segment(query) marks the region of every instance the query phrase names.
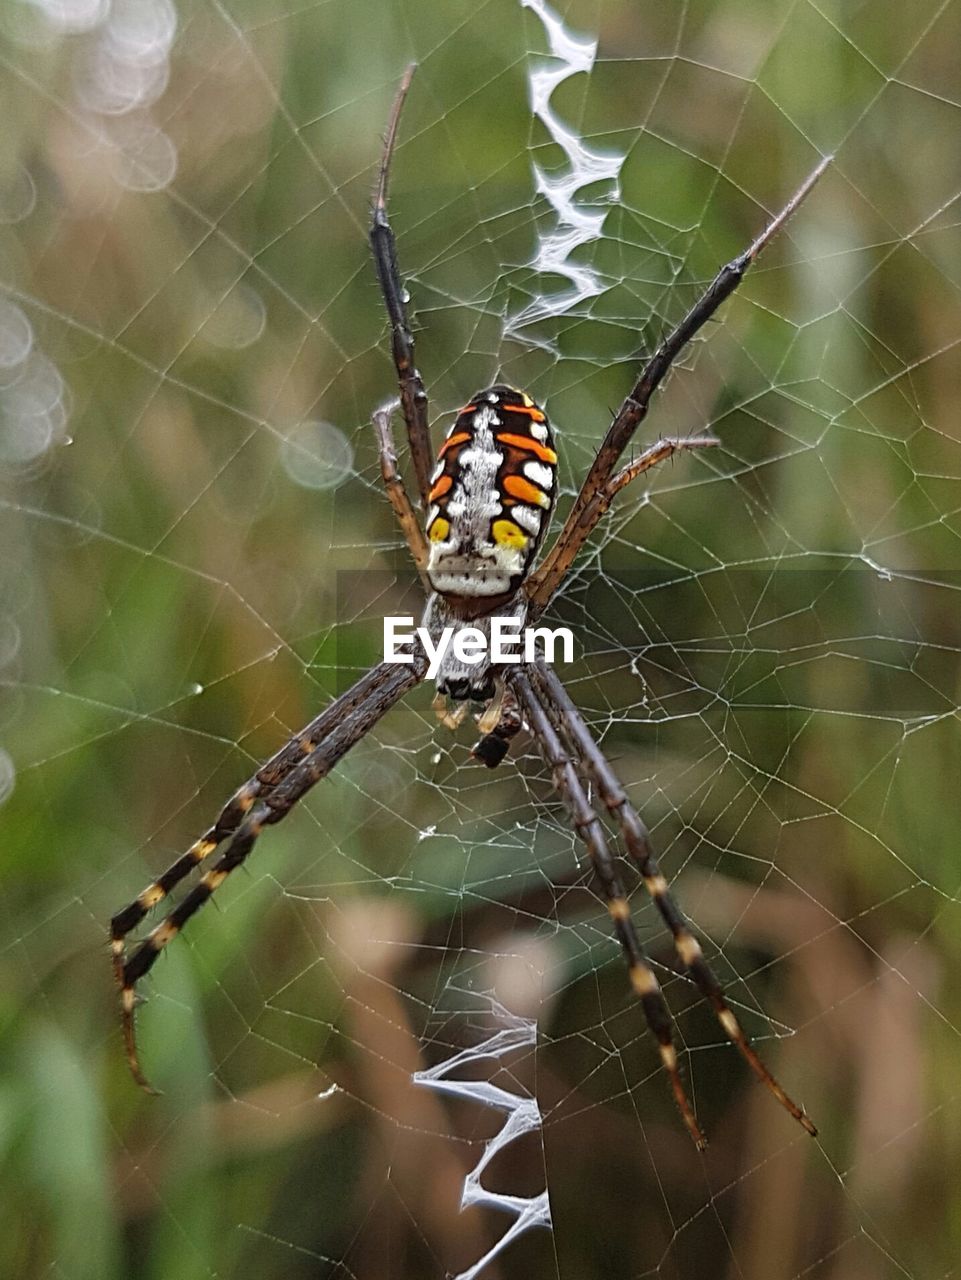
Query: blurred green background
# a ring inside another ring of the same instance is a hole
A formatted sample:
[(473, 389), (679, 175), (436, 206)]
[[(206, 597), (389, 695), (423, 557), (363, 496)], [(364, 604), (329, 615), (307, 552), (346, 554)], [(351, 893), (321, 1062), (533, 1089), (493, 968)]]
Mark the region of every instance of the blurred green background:
[[(593, 69), (560, 82), (549, 104), (577, 140), (624, 157), (619, 179), (579, 193), (604, 230), (573, 255), (603, 286), (572, 308), (536, 251), (556, 223), (533, 170), (562, 175), (566, 159), (530, 106), (530, 75), (559, 67), (538, 12), (513, 0), (333, 0), (307, 4), (150, 0), (8, 0), (0, 12), (4, 128), (0, 148), (0, 880), (1, 885), (0, 1274), (60, 1277), (444, 1277), (476, 1264), (511, 1221), (488, 1208), (457, 1212), (461, 1188), (503, 1115), (414, 1086), (410, 1076), (492, 1033), (488, 995), (537, 1025), (536, 1046), (471, 1071), (538, 1100), (543, 1128), (498, 1155), (483, 1180), (497, 1191), (550, 1195), (554, 1230), (529, 1232), (490, 1262), (483, 1276), (865, 1280), (956, 1275), (961, 1242), (958, 766), (961, 254), (960, 3), (604, 0), (558, 6), (559, 29), (599, 43)], [(369, 416), (395, 385), (366, 237), (367, 204), (394, 88), (408, 60), (419, 61), (394, 164), (391, 208), (439, 437), (469, 393), (503, 375), (550, 406), (569, 500), (643, 354), (828, 152), (837, 157), (819, 187), (661, 392), (643, 437), (712, 429), (723, 447), (678, 459), (618, 502), (557, 609), (583, 642), (569, 685), (654, 832), (666, 872), (763, 1055), (822, 1127), (812, 1143), (757, 1086), (681, 973), (642, 892), (631, 899), (676, 1017), (683, 1070), (712, 1146), (698, 1156), (678, 1120), (583, 860), (528, 739), (496, 774), (468, 762), (473, 725), (455, 735), (435, 724), (429, 688), (418, 689), (259, 849), (152, 971), (139, 1021), (144, 1062), (163, 1097), (141, 1095), (125, 1071), (106, 937), (107, 919), (189, 844), (254, 767), (379, 655), (379, 620), (411, 587), (404, 550), (381, 492)], [(556, 313), (512, 334), (509, 319), (544, 297)]]

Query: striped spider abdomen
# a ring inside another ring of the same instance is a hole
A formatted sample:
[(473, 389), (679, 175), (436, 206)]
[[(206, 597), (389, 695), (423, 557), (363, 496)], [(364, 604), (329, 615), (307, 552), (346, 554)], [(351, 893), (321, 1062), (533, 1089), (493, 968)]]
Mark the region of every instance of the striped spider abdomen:
[(501, 384), (477, 393), (458, 415), (439, 451), (437, 466), (432, 474), (426, 530), (429, 546), (427, 574), (434, 591), (450, 600), (469, 602), (477, 615), (479, 605), (496, 603), (514, 595), (527, 575), (549, 522), (555, 499), (557, 458), (547, 414), (524, 392)]

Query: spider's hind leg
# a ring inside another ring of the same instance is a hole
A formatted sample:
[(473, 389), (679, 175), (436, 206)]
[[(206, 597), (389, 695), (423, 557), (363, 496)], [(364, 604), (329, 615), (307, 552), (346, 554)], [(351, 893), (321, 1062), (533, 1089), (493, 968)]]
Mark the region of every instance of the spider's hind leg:
[(407, 428), (409, 447), (419, 493), (425, 510), (429, 506), (430, 478), (434, 463), (428, 421), (428, 397), (414, 360), (414, 340), (407, 309), (408, 295), (398, 267), (395, 239), (387, 217), (387, 185), (400, 116), (416, 65), (412, 63), (407, 69), (400, 85), (390, 116), (377, 186), (371, 208), (371, 226), (369, 238), (377, 274), (391, 329), (392, 355), (398, 379), (402, 412)]
[(430, 585), (426, 573), (429, 551), (424, 535), (399, 470), (391, 428), (391, 415), (396, 402), (375, 410), (372, 419), (377, 437), (382, 480), (388, 498), (411, 553), (425, 589), (430, 590)]

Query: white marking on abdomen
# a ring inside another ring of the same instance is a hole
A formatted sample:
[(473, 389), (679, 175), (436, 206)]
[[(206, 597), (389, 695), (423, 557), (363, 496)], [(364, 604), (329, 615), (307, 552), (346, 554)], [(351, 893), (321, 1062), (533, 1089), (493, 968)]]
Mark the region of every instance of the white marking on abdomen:
[(526, 461), (523, 466), (523, 473), (530, 480), (546, 490), (550, 490), (553, 486), (553, 473), (550, 467), (538, 461)]
[[(497, 447), (492, 428), (501, 424), (493, 406), (484, 404), (472, 416), (472, 441), (458, 453), (455, 484), (442, 512), (451, 525), (448, 539), (432, 545), (427, 570), (434, 589), (442, 593), (465, 595), (496, 595), (508, 590), (511, 578), (523, 570), (523, 558), (516, 549), (498, 546), (491, 541), (491, 522), (503, 512), (497, 488), (497, 474), (504, 460), (504, 453)], [(476, 571), (477, 582), (469, 576)]]
[(540, 531), (541, 523), (541, 511), (525, 505), (519, 504), (510, 509), (509, 515), (519, 527), (530, 534), (535, 535)]

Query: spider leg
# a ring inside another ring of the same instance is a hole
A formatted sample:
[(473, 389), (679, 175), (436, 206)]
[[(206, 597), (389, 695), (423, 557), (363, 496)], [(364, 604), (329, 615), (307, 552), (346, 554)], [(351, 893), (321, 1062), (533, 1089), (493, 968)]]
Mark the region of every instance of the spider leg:
[(581, 547), (610, 506), (616, 494), (639, 475), (684, 450), (702, 448), (720, 444), (716, 437), (706, 435), (683, 438), (663, 438), (650, 445), (632, 462), (620, 470), (601, 487), (585, 507), (578, 523), (572, 527), (567, 523), (557, 543), (545, 563), (528, 578), (523, 588), (530, 598), (533, 614), (538, 616), (552, 597), (571, 566)]
[(225, 840), (234, 833), (262, 791), (278, 784), (326, 735), (336, 724), (376, 691), (387, 678), (392, 668), (386, 663), (375, 667), (295, 735), (234, 794), (224, 807), (212, 827), (130, 903), (111, 918), (111, 934), (115, 974), (121, 982), (124, 960), (124, 939), (171, 890)]
[[(153, 1092), (139, 1065), (134, 1020), (136, 983), (149, 971), (159, 954), (235, 868), (244, 862), (264, 827), (279, 822), (315, 783), (328, 774), (336, 764), (408, 690), (421, 680), (427, 665), (421, 654), (411, 665), (381, 663), (292, 739), (231, 799), (212, 828), (130, 905), (113, 917), (111, 926), (114, 968), (121, 994), (122, 1027), (128, 1062), (135, 1080), (148, 1092)], [(218, 845), (230, 837), (230, 843), (222, 856), (175, 908), (146, 937), (128, 959), (124, 955), (124, 939), (149, 910)]]
[(412, 63), (405, 72), (391, 112), (380, 169), (379, 179), (371, 210), (370, 245), (392, 332), (392, 353), (399, 383), (401, 408), (407, 429), (410, 451), (418, 488), (425, 511), (429, 505), (430, 477), (434, 464), (427, 417), (428, 403), (427, 393), (414, 361), (414, 340), (407, 313), (408, 296), (398, 269), (395, 239), (387, 217), (387, 190), (390, 166), (400, 116), (416, 65)]
[(472, 748), (471, 755), (489, 768), (494, 768), (502, 762), (508, 752), (511, 742), (523, 726), (523, 718), (511, 685), (504, 684), (500, 698), (489, 708), (490, 720), (486, 712), (478, 724), (482, 735)]
[(617, 823), (629, 854), (638, 867), (651, 898), (672, 935), (676, 952), (702, 994), (711, 1005), (724, 1032), (740, 1052), (756, 1075), (774, 1095), (778, 1101), (813, 1137), (818, 1131), (803, 1109), (790, 1098), (754, 1050), (724, 996), (721, 985), (709, 966), (684, 914), (670, 894), (667, 882), (660, 870), (646, 827), (594, 739), (558, 676), (543, 660), (537, 660), (534, 669), (535, 683), (552, 722), (569, 742), (609, 812)]
[(390, 422), (393, 405), (376, 410), (373, 415), (373, 423), (377, 434), (382, 478), (387, 495), (414, 560), (425, 589), (429, 593), (431, 589), (426, 570), (429, 553), (427, 543), (406, 489), (403, 479), (398, 470)]
[(667, 1071), (674, 1097), (685, 1124), (698, 1148), (703, 1149), (706, 1143), (681, 1080), (672, 1033), (672, 1019), (657, 980), (634, 928), (629, 905), (601, 824), (587, 797), (570, 755), (566, 750), (525, 671), (519, 667), (512, 669), (509, 676), (545, 761), (552, 770), (555, 787), (569, 813), (577, 834), (586, 846), (597, 879), (603, 892), (616, 935), (626, 959), (632, 988), (641, 1001), (649, 1027), (657, 1040), (662, 1063)]
[(549, 579), (557, 585), (560, 579), (554, 570), (561, 557), (569, 564), (576, 552), (567, 550), (592, 504), (607, 486), (619, 458), (648, 411), (652, 396), (683, 349), (738, 286), (755, 259), (799, 207), (833, 159), (829, 155), (820, 162), (780, 212), (771, 219), (765, 229), (743, 253), (721, 268), (699, 299), (675, 328), (661, 342), (615, 416), (557, 538), (542, 564), (529, 580), (528, 593), (544, 604), (549, 597), (542, 585)]

